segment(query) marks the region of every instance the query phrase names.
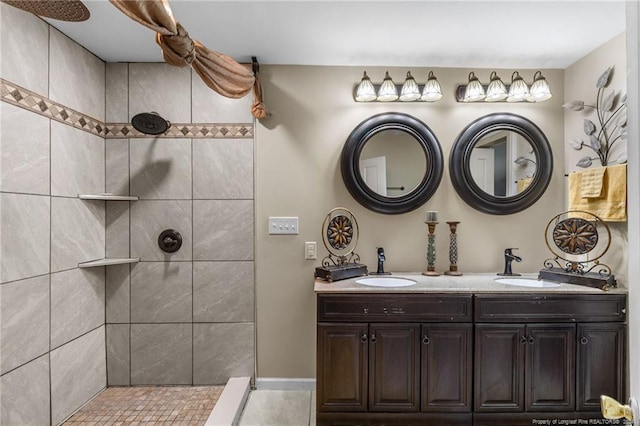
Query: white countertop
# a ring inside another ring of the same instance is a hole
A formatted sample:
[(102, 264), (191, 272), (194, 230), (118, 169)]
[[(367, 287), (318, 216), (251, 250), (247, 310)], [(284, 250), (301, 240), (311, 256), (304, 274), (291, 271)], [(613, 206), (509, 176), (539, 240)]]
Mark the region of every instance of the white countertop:
[[(355, 281), (364, 277), (359, 277), (342, 280), (331, 283), (319, 279), (315, 279), (314, 292), (319, 293), (460, 293), (547, 293), (560, 294), (564, 293), (575, 294), (627, 294), (627, 288), (613, 288), (607, 291), (580, 285), (564, 284), (551, 288), (525, 287), (503, 284), (493, 281), (498, 278), (505, 278), (492, 273), (469, 273), (459, 276), (440, 275), (435, 277), (427, 276), (414, 272), (392, 272), (388, 277), (405, 278), (417, 281), (416, 285), (405, 287), (375, 287), (359, 284)], [(519, 278), (528, 278), (537, 279), (538, 272), (522, 274)]]

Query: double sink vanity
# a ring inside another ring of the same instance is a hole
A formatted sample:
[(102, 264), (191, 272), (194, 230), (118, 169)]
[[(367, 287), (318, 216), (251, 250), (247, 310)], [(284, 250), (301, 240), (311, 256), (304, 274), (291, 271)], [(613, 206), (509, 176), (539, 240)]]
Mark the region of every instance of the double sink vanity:
[(626, 400), (626, 291), (614, 288), (607, 292), (589, 287), (536, 280), (534, 276), (500, 278), (493, 274), (429, 277), (416, 273), (395, 273), (391, 275), (353, 278), (330, 283), (316, 279), (317, 312), (317, 425), (381, 424), (392, 425), (530, 425), (543, 420), (566, 420), (568, 424), (599, 424), (590, 422), (600, 419), (600, 395), (605, 394), (620, 400)]

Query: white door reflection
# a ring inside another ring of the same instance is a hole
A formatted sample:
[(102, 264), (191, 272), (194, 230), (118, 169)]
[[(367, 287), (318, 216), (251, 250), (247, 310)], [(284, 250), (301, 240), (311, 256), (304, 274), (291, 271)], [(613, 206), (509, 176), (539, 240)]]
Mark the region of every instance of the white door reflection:
[(387, 196), (386, 162), (386, 157), (382, 156), (383, 157), (376, 157), (360, 160), (360, 173), (366, 185), (375, 192), (383, 196)]
[(478, 141), (471, 152), (470, 161), (470, 169), (471, 175), (476, 184), (486, 193), (498, 197), (508, 197), (516, 195), (524, 190), (529, 186), (536, 171), (536, 162), (531, 145), (526, 139), (516, 132), (503, 130), (488, 133)]
[(428, 172), (426, 154), (424, 149), (416, 138), (408, 132), (397, 129), (388, 129), (374, 135), (368, 139), (363, 148), (359, 158), (359, 169), (362, 179), (370, 189), (380, 195), (390, 197), (400, 197), (409, 193), (418, 187)]

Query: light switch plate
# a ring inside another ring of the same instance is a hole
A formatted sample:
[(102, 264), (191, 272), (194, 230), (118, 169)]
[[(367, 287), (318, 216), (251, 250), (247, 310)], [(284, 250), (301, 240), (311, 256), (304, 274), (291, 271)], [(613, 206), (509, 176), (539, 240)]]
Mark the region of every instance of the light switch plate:
[(305, 242), (305, 259), (308, 260), (312, 260), (317, 259), (317, 244), (314, 240), (313, 242)]
[(298, 234), (298, 217), (269, 217), (269, 234)]

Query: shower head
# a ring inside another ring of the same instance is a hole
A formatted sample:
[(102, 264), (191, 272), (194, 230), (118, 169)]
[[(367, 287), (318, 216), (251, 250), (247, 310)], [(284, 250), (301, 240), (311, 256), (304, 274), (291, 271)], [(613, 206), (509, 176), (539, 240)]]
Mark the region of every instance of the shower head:
[(39, 16), (63, 21), (74, 22), (86, 21), (90, 16), (90, 12), (84, 4), (78, 0), (48, 0), (44, 1), (22, 0), (0, 0), (1, 1), (17, 8), (27, 11)]
[(139, 113), (132, 118), (131, 123), (135, 129), (145, 134), (152, 135), (159, 135), (165, 133), (172, 124), (163, 118), (156, 112), (153, 111), (149, 113)]

